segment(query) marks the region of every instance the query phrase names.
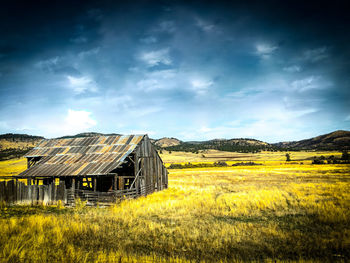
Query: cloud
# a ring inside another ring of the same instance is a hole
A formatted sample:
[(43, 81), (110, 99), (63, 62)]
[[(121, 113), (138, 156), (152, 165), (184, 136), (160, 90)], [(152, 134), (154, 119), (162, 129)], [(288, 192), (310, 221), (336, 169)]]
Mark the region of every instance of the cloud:
[(290, 73), (300, 72), (301, 71), (301, 67), (296, 65), (291, 65), (293, 66), (284, 67), (283, 70)]
[[(39, 120), (35, 119), (30, 122), (33, 126), (29, 127), (26, 123), (20, 124), (22, 125), (21, 132), (29, 132), (32, 134), (39, 134), (49, 138), (67, 135), (70, 135), (88, 131), (93, 128), (97, 126), (97, 121), (92, 117), (92, 113), (90, 111), (82, 110), (77, 110), (69, 109), (63, 113), (56, 114), (52, 112), (45, 112)], [(14, 124), (15, 127), (18, 127), (18, 124)]]
[(83, 51), (78, 54), (78, 57), (82, 59), (82, 58), (86, 58), (86, 57), (98, 54), (100, 51), (100, 47), (97, 47), (92, 49), (84, 51)]
[(255, 45), (256, 53), (256, 54), (265, 59), (270, 57), (270, 55), (274, 53), (278, 48), (277, 46), (272, 45), (265, 43), (259, 43)]
[(157, 66), (162, 64), (165, 65), (171, 65), (172, 63), (172, 61), (169, 54), (169, 49), (167, 48), (163, 49), (154, 51), (146, 52), (141, 53), (138, 58), (145, 63), (148, 67), (152, 67)]
[(86, 111), (82, 110), (81, 111), (77, 111), (70, 109), (69, 109), (66, 117), (64, 120), (64, 128), (66, 132), (71, 133), (83, 131), (87, 130), (92, 127), (96, 126), (97, 122), (91, 118), (91, 112)]
[[(137, 85), (139, 89), (145, 92), (148, 92), (159, 89), (171, 89), (173, 88), (176, 81), (175, 79), (176, 75), (176, 71), (171, 69), (167, 70), (163, 70), (155, 71), (148, 73), (145, 74), (145, 78), (144, 78), (137, 82)], [(169, 82), (170, 78), (173, 81)]]
[(171, 33), (175, 32), (176, 29), (174, 21), (170, 21), (170, 20), (168, 21), (162, 21), (155, 27), (153, 31), (160, 32), (164, 32)]
[(157, 42), (157, 38), (153, 36), (147, 36), (149, 37), (141, 38), (140, 41), (141, 42), (145, 44), (152, 44)]
[(42, 60), (36, 63), (35, 66), (45, 71), (52, 72), (57, 66), (60, 60), (61, 60), (60, 57), (56, 56), (45, 60)]
[(318, 76), (309, 76), (309, 77), (302, 79), (293, 81), (291, 84), (292, 89), (299, 92), (302, 92), (314, 89), (322, 89), (328, 86), (330, 86), (330, 83), (324, 82), (320, 83), (321, 78)]
[(210, 80), (196, 79), (195, 79), (191, 81), (192, 90), (194, 90), (198, 95), (202, 95), (206, 94), (211, 86), (213, 86), (214, 82)]
[(158, 80), (156, 79), (143, 79), (137, 82), (137, 84), (138, 88), (144, 91), (148, 92), (154, 90), (162, 88)]
[(41, 60), (33, 65), (37, 68), (38, 68), (46, 73), (63, 74), (74, 75), (79, 76), (81, 73), (74, 67), (71, 64), (65, 57), (56, 56), (51, 58), (42, 60)]
[(350, 113), (345, 119), (345, 121), (350, 121)]
[(86, 91), (95, 92), (98, 90), (96, 83), (89, 77), (88, 76), (76, 77), (68, 75), (66, 77), (68, 81), (68, 87), (74, 91), (74, 93), (79, 94), (86, 92)]
[(303, 54), (302, 58), (309, 61), (314, 62), (320, 61), (326, 59), (328, 56), (328, 48), (324, 46), (318, 48), (306, 50)]
[(216, 27), (215, 25), (207, 22), (201, 19), (197, 18), (196, 21), (196, 26), (197, 26), (202, 30), (206, 32), (211, 32), (215, 31)]

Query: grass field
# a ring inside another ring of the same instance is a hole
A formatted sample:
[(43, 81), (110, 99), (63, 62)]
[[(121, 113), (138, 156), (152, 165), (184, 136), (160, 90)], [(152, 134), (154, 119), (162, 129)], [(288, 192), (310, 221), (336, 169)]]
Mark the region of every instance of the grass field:
[[(313, 165), (306, 159), (316, 155), (341, 154), (306, 152), (291, 153), (292, 163), (285, 162), (285, 153), (262, 153), (236, 158), (239, 154), (210, 151), (203, 155), (188, 153), (164, 153), (161, 158), (168, 163), (193, 162), (211, 162), (225, 159), (229, 162), (242, 161), (255, 161), (265, 164), (257, 166), (243, 166), (169, 170), (169, 189), (135, 200), (125, 201), (110, 208), (86, 208), (81, 202), (76, 208), (50, 207), (7, 207), (2, 205), (0, 211), (0, 262), (138, 262), (236, 262), (257, 261), (346, 262), (350, 260), (350, 166), (345, 164)], [(22, 169), (23, 161), (15, 160), (4, 163), (0, 161), (0, 174), (7, 174)]]
[[(216, 150), (205, 150), (200, 152), (196, 154), (189, 152), (170, 152), (163, 150), (160, 155), (163, 161), (168, 165), (172, 163), (185, 163), (187, 162), (196, 163), (222, 161), (228, 162), (226, 163), (231, 164), (238, 162), (244, 162), (253, 161), (258, 163), (267, 164), (282, 164), (286, 159), (286, 152), (270, 152), (248, 153), (224, 152)], [(340, 157), (342, 153), (338, 152), (310, 151), (309, 152), (302, 151), (298, 152), (289, 152), (292, 162), (301, 162), (311, 164), (312, 160), (312, 157), (316, 156), (318, 157), (322, 155), (326, 157), (333, 155), (336, 157)]]

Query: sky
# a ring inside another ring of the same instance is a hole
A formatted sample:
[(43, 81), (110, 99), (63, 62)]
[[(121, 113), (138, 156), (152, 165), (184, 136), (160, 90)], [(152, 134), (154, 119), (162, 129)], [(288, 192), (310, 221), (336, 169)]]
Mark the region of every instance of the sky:
[(253, 138), (269, 142), (287, 141), (304, 139), (341, 129), (350, 131), (350, 10), (344, 1), (179, 1), (4, 1), (0, 3), (0, 133), (23, 133), (50, 138), (90, 131), (106, 133), (135, 134), (148, 134), (151, 138), (174, 137), (184, 140), (207, 140), (217, 138)]

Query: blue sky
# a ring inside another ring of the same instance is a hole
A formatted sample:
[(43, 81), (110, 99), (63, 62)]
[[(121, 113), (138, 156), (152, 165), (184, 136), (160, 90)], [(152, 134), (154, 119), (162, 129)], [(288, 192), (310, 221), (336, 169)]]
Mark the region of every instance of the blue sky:
[(35, 1), (30, 4), (26, 1), (5, 1), (0, 12), (0, 133), (24, 133), (44, 136), (49, 138), (88, 131), (130, 134), (148, 133), (152, 138), (175, 137), (184, 140), (201, 140), (217, 138), (249, 137), (271, 142), (303, 139), (340, 129), (349, 130), (350, 126), (350, 23), (345, 0), (325, 3), (310, 1), (306, 4), (300, 1), (268, 1), (263, 4), (253, 1), (248, 5), (243, 2), (169, 1), (135, 1), (127, 3), (112, 1)]

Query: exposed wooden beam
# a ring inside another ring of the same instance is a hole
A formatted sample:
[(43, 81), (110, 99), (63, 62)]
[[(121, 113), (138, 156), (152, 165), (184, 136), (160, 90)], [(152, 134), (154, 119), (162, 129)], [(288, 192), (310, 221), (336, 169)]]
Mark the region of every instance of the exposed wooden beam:
[(138, 178), (141, 171), (142, 171), (142, 167), (138, 172), (135, 178), (130, 187), (130, 190), (132, 188)]

